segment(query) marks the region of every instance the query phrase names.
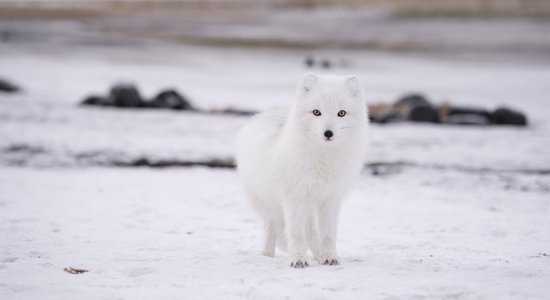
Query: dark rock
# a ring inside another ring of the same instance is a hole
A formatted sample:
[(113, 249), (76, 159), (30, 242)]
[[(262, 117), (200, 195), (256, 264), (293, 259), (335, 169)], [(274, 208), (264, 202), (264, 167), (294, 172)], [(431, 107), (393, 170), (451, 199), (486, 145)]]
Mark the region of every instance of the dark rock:
[(483, 109), (474, 108), (468, 107), (445, 107), (443, 111), (445, 111), (445, 115), (443, 118), (443, 123), (462, 125), (486, 125), (490, 123), (490, 116), (489, 112)]
[(375, 123), (383, 123), (381, 124), (400, 122), (405, 120), (404, 116), (398, 111), (394, 109), (389, 109), (391, 110), (381, 111), (369, 111), (368, 117), (370, 122)]
[(128, 84), (119, 84), (112, 87), (108, 96), (106, 97), (93, 95), (86, 98), (80, 103), (83, 105), (109, 106), (113, 106), (125, 108), (156, 108), (182, 110), (192, 110), (196, 111), (188, 100), (183, 96), (174, 90), (166, 90), (161, 92), (154, 98), (150, 101), (144, 101), (141, 97), (136, 87)]
[(140, 107), (144, 106), (143, 101), (136, 87), (130, 84), (117, 84), (111, 88), (109, 98), (109, 102), (113, 103), (114, 106), (123, 107)]
[(418, 122), (424, 122), (439, 123), (439, 112), (425, 96), (421, 94), (417, 94), (413, 93), (404, 96), (397, 100), (397, 101), (393, 106), (404, 115), (408, 120)]
[(332, 67), (332, 63), (327, 59), (324, 59), (321, 63), (322, 68), (326, 69), (330, 69)]
[(468, 107), (449, 107), (447, 113), (448, 116), (459, 115), (475, 115), (482, 116), (488, 118), (490, 116), (489, 112), (484, 109)]
[(454, 114), (456, 115), (451, 115), (446, 117), (444, 122), (442, 122), (448, 124), (463, 125), (488, 125), (490, 122), (489, 118), (483, 115), (477, 114)]
[(311, 68), (314, 66), (315, 62), (314, 58), (311, 56), (307, 56), (304, 61), (304, 62), (306, 66), (306, 67)]
[(471, 114), (484, 116), (488, 118), (490, 115), (488, 111), (483, 109), (474, 108), (468, 107), (449, 107), (447, 114), (450, 115), (454, 115)]
[(431, 107), (432, 105), (428, 99), (424, 95), (420, 94), (412, 93), (414, 94), (407, 94), (396, 101), (395, 106), (404, 108), (411, 109), (414, 107), (420, 106), (424, 106)]
[(20, 88), (17, 86), (5, 80), (1, 79), (0, 80), (0, 91), (11, 93), (14, 93), (20, 91)]
[(439, 115), (438, 110), (431, 106), (415, 106), (410, 110), (409, 115), (409, 119), (410, 121), (419, 122), (423, 122), (438, 123), (439, 121)]
[(502, 107), (495, 110), (491, 115), (491, 123), (494, 124), (514, 125), (523, 126), (527, 126), (527, 117), (523, 114), (517, 111), (507, 108)]
[(405, 119), (402, 114), (395, 110), (392, 110), (388, 112), (388, 113), (378, 120), (379, 123), (392, 123), (405, 121)]
[(193, 110), (193, 107), (189, 101), (184, 97), (174, 90), (166, 90), (161, 92), (151, 101), (146, 103), (146, 107), (163, 108), (181, 110)]
[(82, 101), (81, 104), (82, 105), (87, 105), (106, 106), (110, 106), (114, 105), (110, 100), (110, 98), (93, 95), (91, 96), (89, 96)]

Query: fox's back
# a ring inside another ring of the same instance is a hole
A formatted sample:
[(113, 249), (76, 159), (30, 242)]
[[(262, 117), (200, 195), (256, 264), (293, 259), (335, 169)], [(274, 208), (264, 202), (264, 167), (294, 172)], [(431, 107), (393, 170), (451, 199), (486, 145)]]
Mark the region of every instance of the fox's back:
[(256, 115), (239, 131), (236, 143), (236, 161), (239, 174), (249, 180), (261, 179), (260, 177), (265, 175), (270, 163), (274, 158), (274, 153), (283, 131), (288, 117), (288, 109), (273, 109)]
[(237, 138), (237, 162), (242, 158), (244, 153), (255, 152), (264, 152), (265, 148), (271, 148), (280, 135), (285, 125), (288, 113), (288, 109), (275, 109), (256, 114), (239, 132)]

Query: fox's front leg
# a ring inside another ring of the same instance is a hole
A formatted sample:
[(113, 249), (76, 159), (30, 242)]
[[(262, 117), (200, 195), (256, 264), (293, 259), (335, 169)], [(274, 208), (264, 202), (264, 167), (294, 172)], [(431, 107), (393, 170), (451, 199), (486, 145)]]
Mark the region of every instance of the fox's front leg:
[(276, 243), (276, 232), (275, 225), (273, 220), (264, 220), (264, 247), (262, 253), (262, 254), (266, 256), (273, 257), (275, 253)]
[(336, 241), (338, 222), (340, 206), (340, 202), (329, 202), (322, 205), (319, 214), (319, 231), (321, 243), (320, 254), (318, 258), (320, 263), (326, 265), (336, 265), (340, 264), (339, 258), (336, 251)]
[(304, 268), (308, 266), (307, 257), (306, 225), (304, 211), (305, 208), (297, 202), (286, 202), (283, 208), (284, 210), (285, 228), (287, 240), (288, 253), (290, 257), (290, 266), (296, 268)]

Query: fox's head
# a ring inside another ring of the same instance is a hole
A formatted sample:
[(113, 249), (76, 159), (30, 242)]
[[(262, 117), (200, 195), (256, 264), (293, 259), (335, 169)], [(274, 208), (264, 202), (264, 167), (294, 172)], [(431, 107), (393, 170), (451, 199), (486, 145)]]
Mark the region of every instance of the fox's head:
[(363, 88), (358, 77), (354, 75), (348, 76), (341, 76), (327, 75), (323, 76), (310, 73), (306, 73), (298, 85), (297, 97), (293, 110), (293, 116), (295, 124), (301, 128), (308, 138), (312, 138), (325, 143), (338, 143), (338, 141), (353, 137), (356, 133), (361, 132), (367, 126), (367, 113), (366, 104), (363, 95)]

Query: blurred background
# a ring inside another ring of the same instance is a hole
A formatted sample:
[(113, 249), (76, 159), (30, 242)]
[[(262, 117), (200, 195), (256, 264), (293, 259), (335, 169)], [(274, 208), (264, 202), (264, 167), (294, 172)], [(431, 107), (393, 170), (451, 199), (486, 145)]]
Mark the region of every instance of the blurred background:
[[(132, 287), (124, 295), (135, 298), (154, 290), (179, 294), (182, 287), (205, 296), (336, 296), (357, 296), (447, 299), (515, 297), (540, 300), (550, 294), (543, 280), (550, 275), (547, 260), (550, 243), (550, 180), (550, 2), (546, 0), (212, 0), (134, 1), (94, 0), (0, 0), (0, 216), (7, 222), (2, 231), (0, 275), (2, 298), (61, 295), (85, 291), (94, 296), (123, 287)], [(343, 213), (341, 244), (347, 273), (319, 284), (315, 279), (325, 277), (318, 269), (309, 277), (283, 277), (288, 290), (269, 276), (286, 271), (284, 257), (278, 257), (281, 269), (271, 270), (272, 262), (256, 257), (261, 229), (242, 199), (233, 167), (233, 142), (238, 129), (257, 111), (291, 105), (298, 80), (305, 72), (357, 74), (362, 80), (371, 113), (370, 146), (364, 174)], [(74, 264), (91, 269), (89, 280), (76, 284), (58, 271)], [(388, 282), (401, 277), (429, 278), (437, 273), (438, 283), (410, 281), (401, 289), (387, 290)], [(176, 266), (186, 265), (184, 259), (203, 265), (182, 275)], [(211, 286), (212, 277), (226, 281), (226, 295)], [(164, 260), (149, 261), (160, 252), (169, 254)], [(363, 287), (356, 280), (368, 278), (374, 285)]]
[[(231, 143), (235, 132), (249, 114), (263, 109), (290, 105), (298, 78), (306, 71), (359, 75), (363, 79), (371, 111), (371, 122), (390, 123), (406, 120), (469, 125), (506, 124), (542, 126), (550, 111), (548, 66), (550, 55), (550, 2), (542, 0), (392, 1), (248, 1), (226, 0), (198, 1), (21, 1), (1, 0), (0, 5), (0, 78), (20, 91), (1, 93), (4, 114), (40, 115), (40, 122), (12, 121), (3, 125), (3, 163), (9, 165), (130, 164), (143, 161), (214, 159), (231, 161)], [(458, 128), (428, 129), (427, 140), (405, 152), (396, 150), (397, 139), (386, 136), (411, 129), (399, 127), (373, 132), (372, 163), (381, 161), (448, 164), (451, 156), (441, 148), (471, 143), (470, 136), (465, 140), (448, 133)], [(463, 149), (472, 157), (467, 163), (489, 168), (487, 159), (505, 161), (505, 165), (491, 165), (490, 168), (543, 168), (540, 159), (548, 166), (549, 159), (527, 155), (536, 145), (513, 145), (523, 149), (521, 161), (506, 159), (513, 154), (501, 152), (501, 145), (486, 141), (484, 130), (480, 147)], [(169, 108), (196, 112), (189, 114), (113, 109), (97, 110), (93, 106)], [(58, 128), (50, 114), (76, 119), (71, 125)], [(114, 118), (118, 123), (122, 117), (134, 130), (107, 125)], [(150, 118), (161, 118), (172, 122), (151, 124)], [(435, 145), (433, 135), (440, 135), (446, 140)], [(228, 115), (236, 118), (209, 118), (205, 115)], [(85, 108), (78, 105), (83, 102), (93, 105)], [(411, 155), (411, 150), (418, 150), (418, 156)], [(149, 134), (157, 130), (164, 135)], [(78, 141), (67, 139), (78, 135)]]

